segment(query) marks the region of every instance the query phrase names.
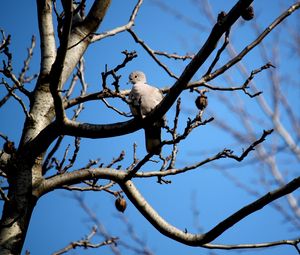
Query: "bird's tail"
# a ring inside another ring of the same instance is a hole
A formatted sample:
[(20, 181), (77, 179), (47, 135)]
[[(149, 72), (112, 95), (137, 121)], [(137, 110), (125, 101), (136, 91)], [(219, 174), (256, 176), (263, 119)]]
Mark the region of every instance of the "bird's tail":
[(161, 152), (161, 128), (159, 124), (158, 123), (156, 123), (150, 127), (145, 128), (145, 137), (146, 149), (148, 153), (153, 153), (157, 155), (159, 155)]

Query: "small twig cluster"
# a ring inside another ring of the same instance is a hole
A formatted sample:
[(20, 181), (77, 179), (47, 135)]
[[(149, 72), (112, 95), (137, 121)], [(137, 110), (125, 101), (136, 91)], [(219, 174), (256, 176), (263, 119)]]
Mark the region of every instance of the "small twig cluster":
[(97, 248), (108, 245), (116, 245), (116, 240), (117, 242), (118, 238), (114, 237), (108, 239), (102, 242), (96, 243), (92, 243), (91, 240), (97, 233), (98, 232), (97, 227), (94, 226), (92, 229), (91, 233), (84, 238), (80, 240), (73, 242), (70, 243), (70, 244), (56, 252), (52, 253), (52, 255), (60, 255), (65, 253), (78, 247), (81, 247), (85, 249), (90, 248)]

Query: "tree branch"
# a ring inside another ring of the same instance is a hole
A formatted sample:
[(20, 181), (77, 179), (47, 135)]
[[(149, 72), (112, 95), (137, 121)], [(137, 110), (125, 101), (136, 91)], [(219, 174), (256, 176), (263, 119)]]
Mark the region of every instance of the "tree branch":
[(128, 29), (127, 31), (128, 31), (135, 41), (136, 43), (140, 44), (159, 66), (163, 68), (170, 76), (176, 79), (178, 78), (177, 76), (170, 71), (168, 67), (159, 60), (155, 55), (155, 51), (152, 50), (145, 42), (140, 39), (132, 29)]
[(168, 237), (184, 244), (192, 246), (202, 246), (212, 241), (241, 220), (264, 207), (264, 206), (281, 197), (292, 192), (300, 187), (300, 176), (288, 183), (284, 186), (273, 191), (268, 193), (259, 199), (249, 204), (227, 218), (221, 222), (205, 234), (192, 234), (185, 231), (180, 230), (166, 222), (148, 203), (142, 196), (139, 192), (135, 186), (132, 181), (129, 180), (124, 183), (119, 183), (122, 189), (131, 201), (142, 214), (159, 232)]
[(201, 80), (202, 82), (206, 82), (211, 80), (223, 73), (238, 62), (250, 51), (260, 43), (270, 32), (274, 29), (286, 18), (299, 8), (300, 8), (300, 3), (296, 3), (293, 5), (283, 13), (270, 24), (253, 42), (245, 47), (237, 56), (228, 62), (223, 66), (212, 73), (204, 76)]
[(15, 90), (9, 86), (3, 79), (0, 83), (1, 84), (3, 84), (6, 88), (8, 92), (21, 106), (26, 117), (30, 117), (30, 115), (27, 109), (25, 104), (21, 98), (17, 95), (15, 94), (13, 90)]
[(228, 245), (218, 244), (206, 244), (202, 246), (202, 247), (210, 249), (220, 249), (224, 250), (243, 249), (264, 248), (269, 247), (270, 247), (282, 245), (287, 245), (294, 246), (296, 250), (300, 253), (299, 249), (297, 245), (300, 243), (300, 239), (296, 239), (292, 240), (282, 240), (278, 241), (261, 243), (249, 244)]
[(225, 154), (228, 158), (232, 158), (240, 162), (241, 161), (248, 155), (250, 151), (254, 150), (255, 146), (256, 146), (261, 143), (265, 140), (266, 136), (270, 135), (273, 131), (273, 129), (269, 130), (264, 130), (262, 135), (260, 139), (259, 139), (253, 143), (243, 152), (241, 156), (237, 156), (232, 154), (230, 151), (226, 151)]
[(106, 37), (113, 36), (121, 32), (123, 32), (129, 29), (134, 25), (135, 19), (141, 6), (143, 2), (143, 0), (139, 0), (135, 6), (130, 17), (129, 22), (125, 25), (121, 26), (109, 31), (96, 35), (94, 33), (92, 40), (92, 42), (95, 42), (100, 40)]
[(58, 50), (56, 59), (51, 69), (50, 74), (51, 79), (50, 82), (50, 89), (54, 102), (56, 117), (56, 121), (59, 121), (60, 123), (64, 123), (64, 120), (67, 118), (64, 110), (62, 97), (61, 94), (61, 90), (63, 85), (62, 78), (63, 69), (65, 62), (68, 46), (71, 28), (72, 27), (73, 11), (72, 12), (73, 5), (71, 0), (66, 0), (68, 1), (64, 1), (65, 17), (62, 36), (60, 40), (60, 46)]
[(111, 0), (95, 0), (89, 12), (84, 20), (80, 25), (81, 30), (85, 30), (87, 35), (90, 34), (96, 30), (103, 20), (110, 4), (111, 2)]
[(60, 255), (65, 253), (69, 251), (78, 247), (82, 247), (86, 249), (89, 248), (98, 248), (107, 245), (115, 244), (117, 239), (119, 239), (113, 237), (106, 240), (102, 242), (93, 244), (90, 240), (94, 237), (97, 232), (97, 227), (93, 227), (93, 228), (90, 234), (85, 238), (78, 241), (72, 242), (70, 244), (56, 252), (55, 252), (51, 255)]
[(56, 56), (56, 48), (54, 34), (54, 29), (52, 19), (52, 5), (51, 0), (36, 0), (37, 5), (38, 9), (38, 20), (40, 36), (41, 59), (41, 66), (40, 75), (43, 74), (47, 74), (50, 72), (51, 68)]
[(111, 124), (103, 125), (94, 125), (86, 123), (80, 123), (68, 120), (64, 128), (64, 134), (69, 135), (93, 138), (100, 138), (117, 136), (127, 134), (135, 131), (148, 124), (153, 122), (158, 119), (162, 118), (176, 100), (183, 90), (187, 89), (189, 81), (213, 51), (218, 41), (221, 37), (236, 21), (239, 17), (242, 11), (251, 4), (253, 0), (240, 0), (231, 10), (225, 18), (222, 24), (216, 24), (213, 28), (208, 38), (203, 46), (196, 55), (186, 67), (182, 74), (171, 88), (160, 104), (145, 118), (141, 121), (133, 120)]
[(163, 56), (167, 58), (176, 60), (180, 60), (184, 61), (188, 59), (194, 59), (192, 58), (196, 55), (193, 54), (179, 55), (175, 53), (170, 53), (172, 54), (165, 52), (153, 50), (153, 53), (156, 55)]

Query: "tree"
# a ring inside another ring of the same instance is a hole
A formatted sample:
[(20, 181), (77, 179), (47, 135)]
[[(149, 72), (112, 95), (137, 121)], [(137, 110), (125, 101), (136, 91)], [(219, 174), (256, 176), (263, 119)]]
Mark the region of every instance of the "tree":
[[(292, 245), (299, 253), (298, 239), (252, 244), (229, 245), (211, 243), (218, 237), (237, 223), (269, 204), (282, 197), (286, 197), (290, 207), (294, 214), (293, 220), (299, 224), (298, 206), (296, 197), (291, 194), (300, 186), (300, 179), (298, 175), (289, 176), (287, 181), (282, 177), (282, 173), (273, 168), (273, 175), (278, 183), (267, 188), (266, 194), (258, 192), (255, 201), (245, 204), (209, 229), (198, 234), (192, 234), (186, 229), (179, 229), (168, 223), (161, 215), (157, 213), (142, 195), (136, 185), (139, 178), (145, 181), (156, 177), (159, 184), (168, 184), (170, 176), (177, 175), (181, 176), (191, 171), (213, 163), (225, 158), (239, 162), (249, 158), (255, 148), (258, 157), (272, 168), (275, 154), (270, 150), (266, 150), (264, 146), (274, 130), (284, 141), (285, 147), (276, 146), (276, 151), (289, 149), (298, 158), (299, 149), (291, 133), (287, 133), (281, 124), (277, 110), (281, 104), (291, 120), (296, 131), (299, 132), (299, 118), (284, 97), (279, 97), (281, 93), (275, 80), (273, 87), (274, 101), (274, 112), (268, 112), (273, 125), (270, 129), (254, 126), (255, 132), (247, 124), (248, 119), (255, 120), (235, 104), (222, 98), (232, 113), (238, 111), (242, 112), (242, 119), (251, 132), (241, 135), (225, 122), (202, 116), (206, 111), (204, 105), (185, 121), (182, 117), (182, 110), (187, 104), (180, 97), (190, 96), (210, 99), (208, 89), (221, 96), (220, 91), (229, 91), (234, 96), (236, 91), (249, 99), (260, 102), (263, 109), (263, 97), (252, 82), (262, 72), (271, 72), (271, 78), (275, 77), (271, 70), (275, 65), (266, 58), (263, 64), (254, 63), (252, 73), (244, 72), (242, 85), (233, 87), (210, 85), (222, 76), (229, 80), (228, 71), (235, 66), (242, 68), (240, 61), (254, 50), (278, 26), (300, 7), (299, 1), (289, 7), (264, 30), (248, 45), (243, 41), (244, 50), (230, 56), (227, 63), (218, 67), (226, 49), (230, 49), (230, 32), (241, 16), (246, 20), (252, 19), (253, 10), (250, 6), (253, 1), (247, 0), (237, 1), (227, 13), (220, 12), (205, 40), (195, 55), (181, 56), (153, 50), (138, 34), (133, 27), (142, 5), (142, 0), (137, 1), (126, 24), (102, 33), (101, 25), (104, 18), (109, 15), (110, 0), (75, 3), (65, 0), (59, 4), (54, 1), (37, 1), (40, 53), (40, 69), (37, 76), (29, 76), (28, 72), (35, 41), (33, 37), (28, 56), (19, 75), (15, 73), (13, 62), (15, 57), (10, 48), (12, 38), (3, 30), (1, 48), (3, 63), (1, 68), (2, 84), (8, 92), (1, 100), (1, 106), (4, 110), (11, 97), (20, 104), (25, 116), (24, 126), (18, 135), (19, 142), (16, 149), (9, 136), (1, 135), (5, 142), (1, 154), (1, 174), (3, 178), (1, 196), (4, 204), (1, 222), (0, 239), (1, 254), (20, 254), (22, 249), (34, 208), (43, 196), (60, 189), (87, 191), (106, 191), (114, 196), (119, 210), (125, 210), (124, 199), (128, 199), (149, 222), (162, 234), (185, 245), (216, 249), (235, 249), (265, 247), (280, 245)], [(131, 63), (139, 58), (135, 51), (123, 50), (124, 58), (112, 68), (106, 66), (101, 74), (100, 87), (94, 86), (95, 91), (88, 91), (84, 56), (92, 45), (99, 44), (111, 37), (117, 39), (122, 36), (126, 32), (158, 66), (161, 73), (169, 75), (170, 85), (161, 90), (165, 93), (164, 101), (145, 119), (134, 119), (127, 114), (129, 102), (127, 98), (129, 90), (124, 88), (125, 79), (122, 75)], [(133, 161), (128, 152), (115, 151), (120, 154), (108, 164), (91, 161), (86, 164), (79, 163), (80, 142), (85, 138), (101, 139), (108, 138), (115, 142), (112, 137), (126, 136), (161, 118), (164, 114), (168, 114), (168, 124), (165, 128), (166, 138), (162, 143), (163, 152), (158, 158), (151, 154), (143, 154), (139, 157), (142, 146), (133, 145)], [(213, 123), (217, 123), (228, 134), (232, 134), (246, 145), (242, 154), (236, 154), (230, 149), (222, 149), (197, 162), (179, 167), (177, 163), (181, 151), (187, 150), (189, 139), (196, 130), (211, 128)], [(99, 114), (99, 118), (84, 114), (89, 108), (84, 111), (83, 104), (103, 102), (104, 107), (93, 112), (109, 111), (119, 116), (106, 119)], [(171, 71), (170, 65), (165, 64), (159, 59), (160, 55), (176, 60), (181, 59), (191, 60), (178, 75)], [(63, 149), (65, 139), (74, 138), (74, 151), (67, 162), (69, 147)], [(119, 243), (115, 238), (109, 238), (97, 246)], [(91, 246), (88, 237), (83, 246)], [(29, 83), (35, 83), (34, 88), (30, 90)], [(223, 37), (224, 41), (219, 48), (218, 43)], [(99, 184), (104, 180), (109, 180), (105, 185)], [(199, 74), (201, 78), (190, 81)], [(53, 23), (54, 16), (57, 21)], [(158, 160), (152, 164), (153, 159)]]

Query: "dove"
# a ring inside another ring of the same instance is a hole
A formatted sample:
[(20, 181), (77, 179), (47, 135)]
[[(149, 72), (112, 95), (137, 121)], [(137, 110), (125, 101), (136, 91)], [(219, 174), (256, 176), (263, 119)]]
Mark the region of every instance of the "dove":
[[(144, 118), (161, 102), (163, 98), (163, 94), (158, 88), (151, 86), (147, 83), (146, 77), (144, 73), (140, 71), (133, 71), (129, 76), (129, 82), (133, 85), (129, 95), (130, 109), (134, 117), (139, 118), (137, 119)], [(144, 127), (146, 148), (147, 152), (159, 155), (161, 151), (161, 129), (164, 124), (164, 117), (162, 119), (150, 124), (146, 127)]]

